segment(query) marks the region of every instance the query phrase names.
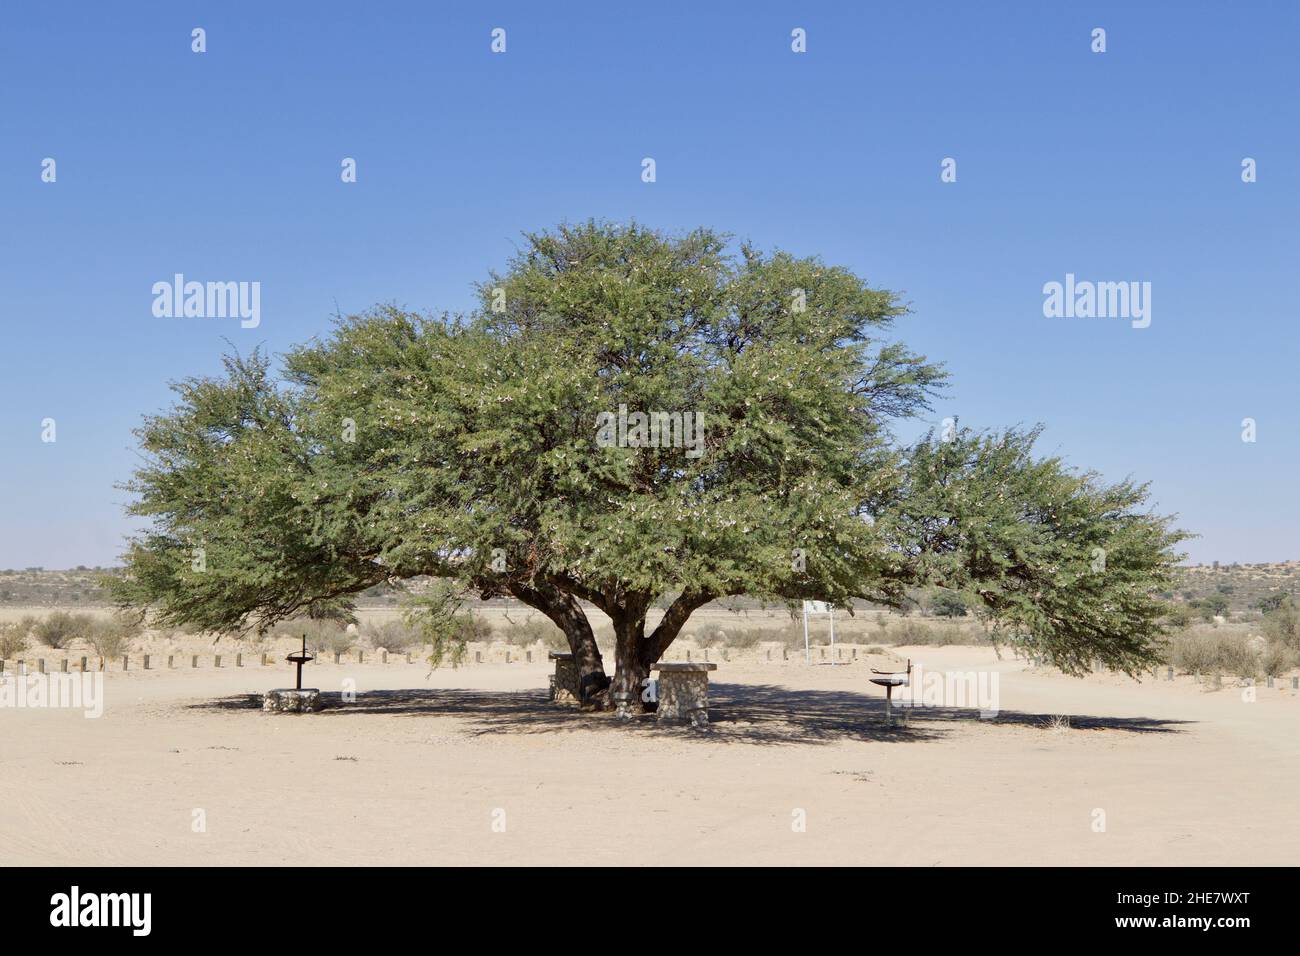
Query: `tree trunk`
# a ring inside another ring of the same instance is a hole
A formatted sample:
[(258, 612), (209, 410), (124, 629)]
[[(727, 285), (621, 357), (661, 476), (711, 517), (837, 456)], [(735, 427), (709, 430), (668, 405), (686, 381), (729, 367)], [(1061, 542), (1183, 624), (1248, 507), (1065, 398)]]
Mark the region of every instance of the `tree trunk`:
[(577, 670), (581, 704), (600, 710), (610, 707), (609, 691), (610, 681), (603, 668), (603, 659), (595, 640), (594, 633), (583, 614), (564, 628)]
[(604, 671), (603, 660), (588, 620), (578, 601), (569, 594), (550, 587), (540, 588), (514, 583), (507, 588), (510, 594), (543, 613), (564, 632), (576, 665), (581, 705), (605, 710), (610, 706), (609, 693), (610, 681)]
[(650, 662), (645, 659), (645, 643), (643, 622), (626, 622), (620, 625), (617, 621), (615, 625), (616, 645), (616, 666), (611, 696), (616, 701), (619, 695), (628, 695), (628, 711), (634, 715), (645, 712), (645, 704), (643, 700), (644, 684), (649, 675)]

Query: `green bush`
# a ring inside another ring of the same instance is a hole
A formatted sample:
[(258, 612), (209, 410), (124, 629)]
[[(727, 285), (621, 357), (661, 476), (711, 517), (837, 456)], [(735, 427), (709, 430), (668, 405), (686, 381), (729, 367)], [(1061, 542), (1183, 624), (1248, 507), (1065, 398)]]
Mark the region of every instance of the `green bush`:
[(909, 645), (934, 646), (983, 644), (989, 641), (988, 636), (982, 632), (969, 632), (954, 624), (929, 624), (909, 618), (892, 625), (879, 638), (888, 644)]
[(1278, 677), (1295, 668), (1300, 660), (1300, 656), (1291, 648), (1279, 643), (1270, 643), (1260, 658), (1260, 666), (1266, 676)]
[[(770, 632), (760, 628), (742, 628), (728, 632), (726, 642), (727, 646), (738, 649), (753, 648), (763, 641), (780, 640), (780, 631)], [(779, 635), (774, 637), (772, 634)]]
[(20, 622), (0, 623), (0, 660), (13, 658), (27, 649), (29, 644), (28, 637), (28, 629), (24, 628)]
[(1250, 642), (1246, 635), (1216, 630), (1200, 626), (1173, 635), (1167, 644), (1166, 659), (1177, 670), (1189, 674), (1210, 676), (1228, 674), (1240, 677), (1256, 677), (1263, 664), (1260, 653)]
[(928, 597), (926, 605), (928, 612), (936, 616), (953, 618), (966, 616), (969, 609), (965, 600), (959, 593), (946, 589), (938, 589)]
[(1265, 614), (1262, 624), (1264, 634), (1271, 644), (1279, 644), (1293, 651), (1300, 651), (1300, 611), (1288, 598), (1279, 602), (1277, 606)]
[(382, 648), (397, 653), (406, 652), (423, 644), (423, 638), (418, 630), (401, 620), (388, 620), (377, 624), (367, 624), (361, 628), (361, 632), (372, 647), (376, 649)]
[(480, 617), (468, 612), (455, 614), (456, 639), (465, 642), (487, 642), (492, 639), (494, 632), (490, 623), (486, 618)]
[(509, 620), (501, 634), (502, 638), (512, 646), (523, 647), (532, 645), (540, 641), (550, 650), (567, 649), (567, 639), (562, 631), (549, 619), (539, 615), (523, 621)]
[(118, 614), (111, 618), (93, 621), (82, 636), (99, 657), (107, 660), (127, 653), (135, 640), (142, 632), (142, 625), (137, 617), (124, 614)]
[(74, 639), (85, 636), (95, 624), (93, 618), (85, 614), (72, 614), (65, 611), (55, 611), (42, 620), (37, 621), (30, 632), (39, 644), (52, 649), (63, 649), (68, 647)]
[(357, 636), (348, 632), (344, 624), (337, 620), (316, 620), (308, 618), (296, 618), (285, 623), (284, 631), (297, 640), (305, 636), (310, 653), (317, 656), (347, 653), (357, 644)]
[(725, 643), (730, 644), (729, 635), (723, 628), (713, 624), (706, 624), (698, 628), (689, 635), (698, 646), (705, 649)]

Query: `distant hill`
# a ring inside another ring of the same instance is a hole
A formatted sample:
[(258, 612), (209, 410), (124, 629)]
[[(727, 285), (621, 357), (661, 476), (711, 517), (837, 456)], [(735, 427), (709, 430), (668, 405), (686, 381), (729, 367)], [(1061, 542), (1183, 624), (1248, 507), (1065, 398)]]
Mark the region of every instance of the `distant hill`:
[[(1254, 615), (1258, 610), (1259, 602), (1270, 595), (1290, 595), (1300, 603), (1300, 560), (1276, 563), (1192, 565), (1182, 569), (1179, 584), (1165, 598), (1189, 604), (1222, 598), (1229, 616)], [(0, 606), (65, 607), (93, 607), (107, 604), (107, 596), (99, 582), (103, 575), (117, 573), (120, 569), (81, 566), (73, 569), (51, 570), (40, 568), (0, 570)], [(357, 604), (362, 607), (396, 607), (400, 602), (403, 591), (380, 584), (358, 595)], [(758, 602), (740, 599), (729, 603), (758, 607)]]
[(1216, 595), (1226, 598), (1229, 614), (1242, 615), (1259, 611), (1259, 601), (1271, 595), (1284, 594), (1300, 602), (1300, 560), (1276, 563), (1195, 565), (1184, 568), (1179, 586), (1170, 597), (1189, 603), (1205, 600)]
[(49, 570), (38, 568), (0, 570), (0, 605), (7, 606), (61, 607), (98, 606), (107, 603), (107, 596), (98, 583), (101, 577), (113, 569), (80, 566), (69, 570)]

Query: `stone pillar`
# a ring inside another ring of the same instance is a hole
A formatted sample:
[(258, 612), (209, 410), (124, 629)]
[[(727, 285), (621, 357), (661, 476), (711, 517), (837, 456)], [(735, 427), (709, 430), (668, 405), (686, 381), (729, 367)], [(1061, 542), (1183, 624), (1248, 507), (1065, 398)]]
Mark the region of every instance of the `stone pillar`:
[(310, 688), (298, 689), (276, 689), (266, 692), (263, 698), (263, 711), (275, 713), (300, 713), (319, 712), (322, 708), (320, 689)]
[(578, 679), (577, 668), (572, 653), (551, 651), (548, 656), (555, 662), (555, 672), (551, 680), (551, 699), (554, 703), (568, 705), (577, 705), (581, 701)]
[(617, 691), (612, 694), (615, 710), (615, 714), (618, 719), (629, 720), (634, 719), (636, 715), (633, 710), (633, 705), (636, 699), (637, 695), (631, 692), (623, 691)]
[(661, 663), (652, 669), (659, 671), (657, 718), (662, 721), (675, 722), (689, 722), (693, 727), (702, 728), (708, 725), (708, 672), (717, 668), (715, 663), (696, 662), (692, 663)]

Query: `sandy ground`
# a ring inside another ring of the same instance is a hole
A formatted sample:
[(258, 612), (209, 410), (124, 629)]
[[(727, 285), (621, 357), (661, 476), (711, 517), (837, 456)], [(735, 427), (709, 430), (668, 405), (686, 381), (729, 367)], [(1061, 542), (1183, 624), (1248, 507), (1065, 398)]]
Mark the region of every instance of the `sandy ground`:
[[(0, 863), (92, 865), (139, 864), (699, 864), (1294, 864), (1300, 849), (1294, 817), (1300, 773), (1300, 694), (1261, 687), (1252, 703), (1234, 686), (1211, 692), (1190, 678), (1139, 683), (1107, 673), (1079, 680), (996, 657), (982, 648), (900, 648), (929, 670), (998, 670), (1001, 713), (982, 722), (973, 711), (941, 708), (912, 713), (906, 726), (883, 727), (883, 691), (868, 682), (865, 665), (723, 664), (714, 674), (711, 729), (704, 733), (558, 709), (546, 701), (547, 668), (541, 664), (487, 664), (430, 672), (422, 664), (311, 665), (307, 681), (331, 693), (333, 707), (316, 716), (267, 715), (249, 695), (286, 683), (285, 667), (106, 673), (106, 714), (93, 721), (72, 710), (0, 709)], [(345, 677), (358, 682), (354, 704), (337, 697)], [(1051, 727), (1053, 715), (1070, 715), (1070, 730)]]

